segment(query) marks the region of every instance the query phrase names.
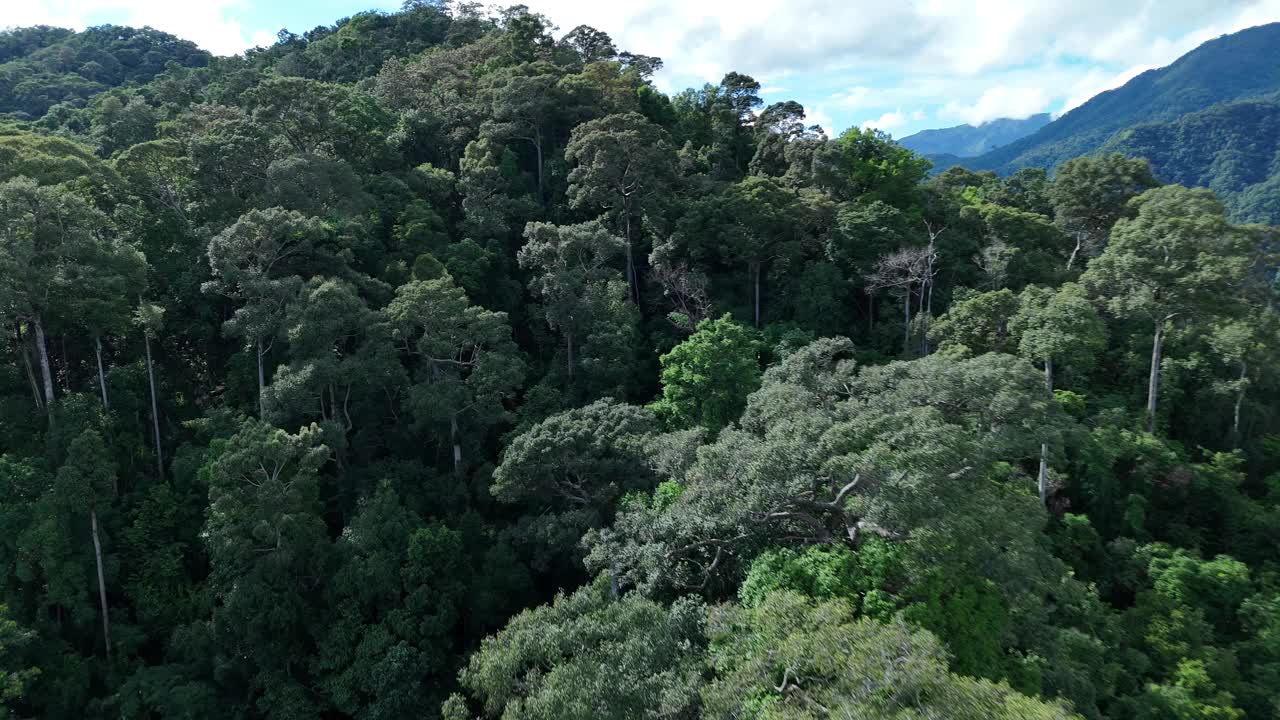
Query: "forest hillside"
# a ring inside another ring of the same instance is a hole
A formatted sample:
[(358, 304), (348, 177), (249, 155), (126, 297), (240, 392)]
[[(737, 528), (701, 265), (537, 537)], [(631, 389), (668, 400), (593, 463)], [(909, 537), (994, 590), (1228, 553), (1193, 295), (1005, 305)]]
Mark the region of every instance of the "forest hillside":
[[(1276, 307), (1277, 228), (1238, 222), (1208, 176), (1158, 174), (1146, 160), (1105, 152), (1003, 175), (954, 168), (930, 177), (930, 163), (872, 129), (827, 136), (796, 102), (762, 103), (760, 83), (742, 73), (667, 96), (651, 83), (662, 62), (585, 25), (564, 32), (528, 9), (410, 2), (401, 13), (363, 13), (231, 58), (212, 57), (154, 30), (29, 28), (0, 34), (0, 306), (6, 347), (0, 369), (0, 716), (18, 718), (663, 720), (868, 718), (1265, 720), (1280, 714), (1280, 321)], [(1210, 115), (1153, 117), (1108, 149), (1149, 152), (1161, 167), (1184, 151), (1259, 184), (1258, 147), (1216, 141), (1190, 147)], [(1222, 111), (1267, 133), (1276, 124), (1262, 100)]]

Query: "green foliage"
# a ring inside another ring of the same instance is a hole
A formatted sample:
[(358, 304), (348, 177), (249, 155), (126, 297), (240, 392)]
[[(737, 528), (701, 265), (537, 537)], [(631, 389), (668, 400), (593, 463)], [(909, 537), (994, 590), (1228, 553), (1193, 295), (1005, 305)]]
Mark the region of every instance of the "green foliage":
[(611, 595), (607, 578), (601, 577), (571, 595), (558, 595), (553, 603), (517, 615), (500, 634), (486, 638), (461, 675), (462, 683), (484, 707), (483, 717), (518, 719), (632, 718), (641, 715), (663, 718), (686, 718), (696, 705), (702, 674), (703, 610), (697, 602), (681, 601), (669, 607), (633, 594), (618, 598)]
[(695, 333), (660, 358), (663, 393), (650, 407), (672, 430), (700, 425), (713, 432), (720, 430), (736, 419), (746, 404), (746, 397), (758, 387), (760, 374), (758, 360), (760, 344), (754, 333), (735, 322), (727, 315), (717, 320), (703, 320), (697, 327)]
[(150, 80), (164, 72), (169, 63), (187, 67), (202, 67), (210, 61), (210, 55), (189, 42), (150, 28), (137, 29), (102, 24), (77, 33), (45, 26), (4, 30), (0, 38), (0, 95), (6, 99), (0, 106), (0, 113), (9, 113), (27, 119), (39, 118), (60, 102), (73, 106), (110, 87)]
[(811, 718), (835, 714), (842, 717), (899, 718), (942, 716), (953, 718), (1078, 718), (1062, 706), (1025, 697), (1005, 686), (948, 673), (945, 650), (932, 634), (912, 628), (899, 619), (885, 623), (867, 618), (855, 619), (848, 605), (837, 599), (816, 604), (794, 593), (780, 592), (769, 595), (755, 608), (722, 607), (713, 612), (708, 630), (717, 678), (703, 690), (704, 717)]
[(365, 12), (217, 60), (155, 30), (30, 28), (0, 32), (0, 201), (0, 615), (0, 714), (6, 717), (163, 718), (517, 718), (1061, 718), (1271, 718), (1280, 682), (1280, 614), (1273, 552), (1280, 537), (1275, 230), (1229, 219), (1271, 217), (1272, 64), (1242, 72), (1228, 54), (1263, 55), (1274, 27), (1231, 35), (1010, 143), (1016, 162), (1096, 147), (1141, 116), (1157, 124), (1121, 132), (1106, 149), (1150, 153), (1153, 164), (1107, 153), (1004, 176), (955, 167), (926, 180), (929, 163), (877, 131), (852, 129), (830, 140), (796, 101), (763, 102), (761, 82), (740, 73), (668, 97), (651, 83), (662, 60), (624, 50), (594, 27), (566, 32), (532, 10), (412, 0), (400, 12)]

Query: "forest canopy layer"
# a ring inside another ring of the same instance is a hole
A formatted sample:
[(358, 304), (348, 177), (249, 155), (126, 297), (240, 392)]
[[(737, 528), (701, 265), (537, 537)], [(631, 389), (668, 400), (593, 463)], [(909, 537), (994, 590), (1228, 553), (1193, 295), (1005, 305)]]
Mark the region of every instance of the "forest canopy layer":
[[(1280, 436), (1275, 228), (1237, 224), (1211, 189), (1159, 183), (1145, 160), (1107, 153), (1001, 177), (954, 168), (930, 178), (930, 164), (879, 132), (854, 128), (829, 138), (796, 102), (762, 103), (759, 82), (742, 74), (668, 96), (650, 83), (661, 59), (625, 51), (590, 26), (562, 32), (521, 5), (498, 12), (412, 1), (400, 13), (364, 13), (232, 58), (215, 58), (155, 30), (30, 28), (0, 34), (0, 302), (7, 348), (0, 381), (0, 717), (532, 720), (916, 718), (1264, 719), (1280, 714)], [(1162, 154), (1193, 127), (1150, 126), (1124, 142)], [(1266, 107), (1232, 108), (1270, 129)]]

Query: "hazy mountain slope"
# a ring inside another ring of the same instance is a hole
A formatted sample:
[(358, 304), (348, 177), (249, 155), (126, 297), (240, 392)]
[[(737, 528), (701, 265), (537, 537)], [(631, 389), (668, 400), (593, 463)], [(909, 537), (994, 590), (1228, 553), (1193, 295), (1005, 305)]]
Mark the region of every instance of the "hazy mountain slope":
[(976, 126), (967, 124), (946, 128), (925, 130), (898, 140), (899, 144), (921, 155), (954, 155), (960, 158), (977, 156), (1032, 134), (1051, 121), (1050, 113), (1042, 113), (1023, 119), (1000, 118)]
[(1224, 200), (1237, 220), (1280, 224), (1280, 99), (1271, 98), (1219, 104), (1170, 122), (1140, 124), (1116, 133), (1099, 150), (1149, 158), (1158, 177), (1165, 182), (1211, 188)]
[(1119, 88), (1102, 93), (1030, 135), (986, 154), (963, 163), (966, 167), (1011, 172), (1022, 167), (1036, 166), (1051, 168), (1063, 161), (1098, 149), (1116, 132), (1138, 123), (1167, 122), (1222, 102), (1263, 96), (1280, 90), (1280, 22), (1252, 28), (1207, 42), (1166, 67), (1145, 72)]

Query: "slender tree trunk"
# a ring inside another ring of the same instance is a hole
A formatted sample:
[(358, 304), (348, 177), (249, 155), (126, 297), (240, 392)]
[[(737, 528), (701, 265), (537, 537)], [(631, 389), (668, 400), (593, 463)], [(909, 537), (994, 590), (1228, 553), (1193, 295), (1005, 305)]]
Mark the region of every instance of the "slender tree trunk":
[[(1047, 478), (1048, 444), (1042, 441), (1038, 478), (1038, 494), (1043, 507), (1047, 507), (1047, 493), (1048, 487)], [(1046, 390), (1052, 395), (1054, 385), (1054, 368), (1052, 358), (1046, 358), (1044, 365)]]
[(72, 378), (72, 365), (66, 343), (66, 333), (59, 335), (59, 350), (61, 363), (63, 374), (63, 395), (69, 394), (74, 386)]
[(1065, 269), (1070, 272), (1078, 254), (1082, 247), (1082, 235), (1078, 231), (1075, 235), (1075, 245), (1070, 255)]
[(535, 148), (537, 164), (537, 177), (539, 200), (540, 204), (545, 205), (546, 201), (544, 190), (544, 164), (543, 149), (542, 132), (540, 127), (535, 128), (533, 144)]
[(260, 420), (265, 418), (265, 401), (264, 397), (265, 377), (263, 359), (265, 352), (260, 338), (256, 342), (257, 374), (259, 415)]
[(453, 458), (453, 463), (455, 475), (461, 476), (462, 456), (462, 450), (458, 430), (457, 415), (453, 414), (450, 418), (450, 429)]
[(54, 389), (45, 333), (40, 315), (36, 314), (32, 320), (32, 324), (35, 331), (35, 339), (43, 384), (45, 403), (46, 409), (52, 410), (54, 399)]
[(103, 567), (102, 554), (99, 533), (99, 527), (96, 510), (91, 508), (90, 512), (92, 535), (95, 553), (99, 596), (101, 611), (105, 650), (107, 658), (110, 659), (111, 649), (108, 608)]
[(574, 379), (575, 371), (574, 340), (572, 331), (566, 331), (567, 363), (567, 369), (569, 382), (572, 383)]
[(163, 481), (165, 476), (158, 410), (158, 401), (154, 370), (149, 333), (144, 331), (144, 342), (146, 365), (149, 384), (154, 441), (158, 475), (158, 479)]
[(1162, 318), (1156, 321), (1154, 332), (1150, 371), (1146, 412), (1147, 416), (1147, 432), (1154, 434), (1156, 422), (1157, 403), (1159, 393), (1160, 373), (1162, 357), (1162, 349), (1164, 338), (1164, 328), (1167, 318)]
[(95, 336), (94, 339), (97, 370), (102, 400), (104, 409), (109, 409), (109, 402), (107, 386), (105, 376), (105, 371), (102, 356), (102, 346), (100, 336)]
[(904, 354), (910, 356), (910, 335), (911, 307), (912, 295), (910, 285), (906, 287), (904, 302)]
[(626, 272), (630, 290), (632, 302), (637, 303), (639, 299), (638, 288), (638, 281), (635, 269), (633, 255), (631, 221), (630, 204), (628, 201), (624, 206), (625, 243), (626, 265)]
[(868, 332), (869, 336), (874, 333), (874, 324), (876, 305), (875, 297), (874, 293), (867, 293), (868, 301)]
[(757, 329), (761, 327), (760, 297), (760, 286), (761, 262), (754, 262), (750, 264), (753, 278), (754, 314), (754, 324)]
[(1239, 447), (1240, 433), (1240, 424), (1241, 410), (1246, 391), (1246, 385), (1247, 363), (1242, 360), (1240, 364), (1239, 387), (1234, 405), (1233, 414), (1232, 436), (1234, 449)]
[(14, 331), (15, 335), (15, 351), (20, 355), (20, 363), (27, 377), (33, 396), (34, 403), (38, 409), (44, 409), (39, 384), (36, 378), (27, 348), (27, 343), (22, 334), (20, 324), (15, 323)]

